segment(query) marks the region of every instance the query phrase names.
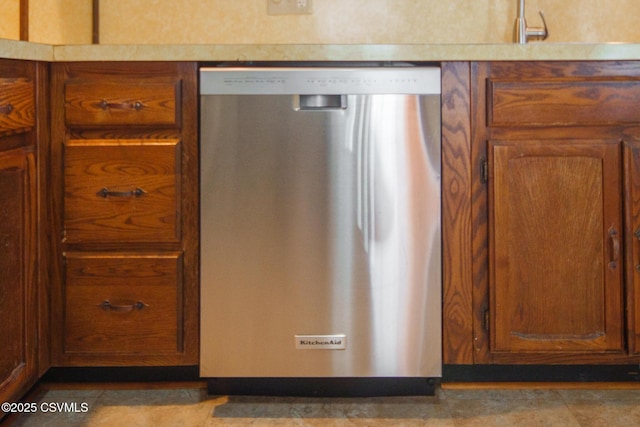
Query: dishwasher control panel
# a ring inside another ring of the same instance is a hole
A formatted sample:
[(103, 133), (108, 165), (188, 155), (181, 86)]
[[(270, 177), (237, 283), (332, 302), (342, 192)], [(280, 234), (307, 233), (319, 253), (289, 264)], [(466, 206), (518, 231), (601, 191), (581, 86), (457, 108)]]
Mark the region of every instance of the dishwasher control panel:
[(201, 85), (201, 95), (224, 94), (234, 95), (251, 94), (402, 94), (440, 94), (440, 69), (436, 67), (398, 67), (376, 68), (229, 68), (206, 67), (200, 69)]

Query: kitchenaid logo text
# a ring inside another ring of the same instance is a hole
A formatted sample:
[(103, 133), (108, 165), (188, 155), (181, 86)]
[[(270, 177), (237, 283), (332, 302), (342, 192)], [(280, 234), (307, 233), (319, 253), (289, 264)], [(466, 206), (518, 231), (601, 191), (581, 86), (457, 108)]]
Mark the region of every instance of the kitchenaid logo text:
[(316, 340), (310, 341), (312, 340), (303, 340), (299, 341), (300, 345), (311, 345), (309, 346), (318, 345), (340, 345), (342, 344), (342, 340), (330, 340), (326, 341)]
[(296, 349), (318, 349), (341, 350), (346, 349), (346, 335), (342, 334), (337, 334), (335, 335), (295, 335), (295, 341)]

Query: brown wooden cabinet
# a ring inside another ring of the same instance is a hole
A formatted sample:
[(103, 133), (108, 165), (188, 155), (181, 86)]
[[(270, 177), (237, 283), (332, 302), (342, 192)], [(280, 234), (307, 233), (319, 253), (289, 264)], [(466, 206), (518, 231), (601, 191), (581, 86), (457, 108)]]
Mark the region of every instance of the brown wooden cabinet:
[(5, 402), (20, 397), (20, 393), (25, 391), (25, 385), (32, 384), (37, 375), (37, 294), (35, 270), (35, 165), (33, 152), (25, 147), (9, 150), (0, 150), (0, 245), (2, 252), (0, 259), (0, 325), (0, 340), (3, 344), (0, 354), (0, 401)]
[(46, 90), (38, 84), (40, 79), (46, 79), (46, 71), (40, 64), (24, 61), (0, 60), (0, 349), (0, 402), (16, 401), (35, 383), (41, 373), (48, 368), (48, 335), (47, 331), (48, 301), (46, 284), (46, 244), (40, 240), (47, 219), (46, 206), (39, 194), (40, 181), (45, 179), (45, 168), (40, 162), (46, 162), (46, 154), (40, 159), (39, 150), (46, 149), (47, 140), (45, 132), (40, 132), (39, 126), (46, 126), (46, 119), (37, 116), (36, 107)]
[(54, 198), (61, 213), (56, 229), (59, 272), (55, 291), (53, 323), (60, 327), (53, 340), (54, 362), (60, 366), (193, 365), (198, 363), (198, 281), (197, 80), (196, 65), (192, 63), (150, 63), (61, 63), (52, 65), (52, 114)]
[(624, 352), (623, 321), (622, 251), (621, 156), (620, 141), (568, 140), (545, 140), (488, 141), (488, 170), (489, 300), (487, 317), (491, 352), (525, 353), (532, 352)]
[(444, 64), (443, 71), (443, 142), (450, 147), (443, 151), (444, 239), (452, 245), (445, 253), (459, 253), (461, 259), (445, 258), (444, 320), (445, 364), (493, 363), (524, 364), (570, 363), (585, 364), (618, 363), (638, 363), (640, 303), (638, 296), (640, 268), (640, 208), (638, 144), (640, 137), (640, 66), (637, 62), (598, 62), (501, 62)]

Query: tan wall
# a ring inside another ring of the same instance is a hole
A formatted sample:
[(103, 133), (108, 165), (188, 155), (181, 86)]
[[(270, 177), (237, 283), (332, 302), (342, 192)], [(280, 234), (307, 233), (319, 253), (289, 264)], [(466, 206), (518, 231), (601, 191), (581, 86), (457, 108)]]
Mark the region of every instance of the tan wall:
[[(498, 43), (511, 42), (517, 0), (314, 0), (314, 11), (312, 15), (288, 16), (269, 16), (266, 12), (267, 0), (100, 0), (101, 42), (105, 44), (258, 43)], [(551, 33), (548, 42), (640, 42), (640, 27), (636, 22), (640, 14), (640, 0), (526, 0), (528, 25), (541, 25), (536, 11), (544, 9)], [(91, 43), (91, 0), (31, 0), (30, 5), (30, 41), (56, 44)], [(19, 0), (0, 0), (0, 38), (19, 39)]]
[(20, 36), (20, 25), (19, 12), (20, 0), (0, 0), (0, 38), (18, 40)]
[[(282, 16), (268, 16), (266, 12), (267, 0), (101, 0), (101, 42), (106, 44), (131, 43), (492, 43), (511, 42), (513, 25), (516, 15), (517, 0), (314, 0), (314, 15)], [(528, 25), (542, 25), (537, 10), (544, 9), (550, 29), (549, 42), (640, 42), (640, 26), (636, 25), (640, 14), (640, 0), (526, 0)]]
[(92, 35), (92, 0), (30, 0), (29, 9), (29, 41), (53, 44), (80, 44), (91, 43)]

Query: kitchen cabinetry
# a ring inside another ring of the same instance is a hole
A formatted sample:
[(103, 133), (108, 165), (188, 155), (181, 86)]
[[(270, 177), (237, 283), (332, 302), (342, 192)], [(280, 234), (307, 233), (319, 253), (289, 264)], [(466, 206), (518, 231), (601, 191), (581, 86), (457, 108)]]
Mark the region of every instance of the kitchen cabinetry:
[(53, 196), (61, 215), (55, 228), (59, 271), (55, 288), (53, 322), (59, 329), (53, 336), (54, 363), (61, 366), (176, 365), (193, 365), (198, 363), (198, 283), (197, 244), (198, 240), (197, 189), (197, 84), (195, 63), (60, 63), (52, 65), (52, 128)]
[(46, 137), (40, 134), (38, 126), (47, 124), (40, 123), (36, 113), (36, 106), (44, 91), (38, 84), (39, 79), (46, 79), (46, 70), (36, 63), (23, 61), (0, 60), (0, 344), (0, 402), (15, 401), (37, 380), (42, 370), (48, 367), (46, 321), (48, 313), (46, 291), (41, 273), (47, 269), (37, 262), (43, 248), (39, 240), (39, 227), (46, 221), (45, 204), (40, 204), (38, 192), (40, 172), (38, 162), (38, 150), (46, 145)]
[(443, 156), (444, 231), (455, 238), (470, 230), (470, 240), (453, 243), (449, 251), (461, 250), (462, 260), (445, 259), (445, 268), (460, 282), (445, 281), (444, 300), (445, 338), (445, 363), (458, 364), (481, 363), (535, 364), (558, 363), (638, 363), (638, 324), (639, 242), (638, 143), (640, 136), (640, 66), (633, 62), (499, 62), (447, 64), (443, 65), (443, 142), (452, 141), (452, 146)]
[(546, 352), (623, 351), (623, 297), (621, 251), (621, 145), (618, 140), (515, 140), (487, 142), (488, 168), (489, 291), (485, 329), (489, 330), (490, 350), (495, 353)]

